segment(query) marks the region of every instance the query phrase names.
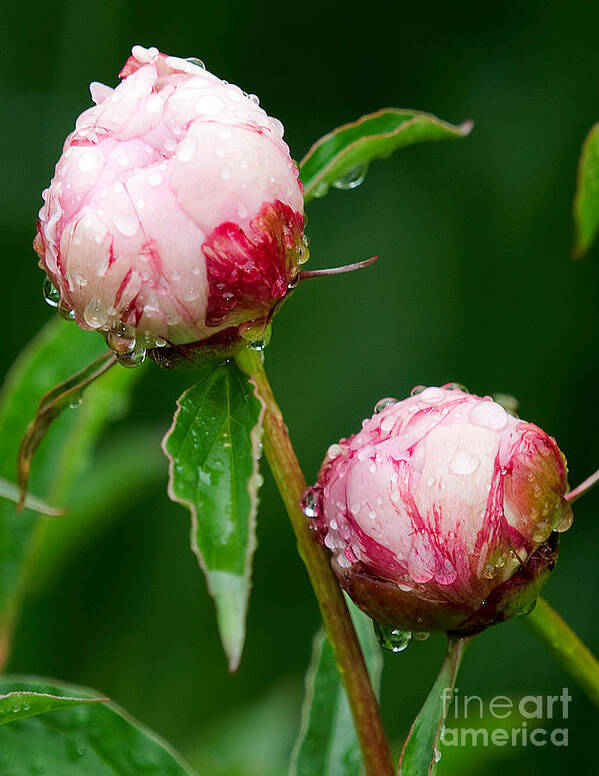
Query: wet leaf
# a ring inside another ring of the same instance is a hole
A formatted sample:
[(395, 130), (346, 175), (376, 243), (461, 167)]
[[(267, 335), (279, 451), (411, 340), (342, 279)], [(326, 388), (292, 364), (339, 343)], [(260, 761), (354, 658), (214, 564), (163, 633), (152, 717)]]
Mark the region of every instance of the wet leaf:
[[(62, 703), (62, 708), (0, 726), (0, 773), (12, 776), (30, 776), (34, 774), (69, 776), (189, 776), (193, 773), (165, 743), (112, 703), (89, 702), (98, 699), (98, 693), (81, 688), (50, 684), (44, 679), (7, 677), (0, 680), (0, 692), (7, 693), (11, 691), (34, 692), (64, 697), (54, 703)], [(71, 709), (72, 698), (78, 696), (77, 705)]]
[[(290, 768), (290, 776), (358, 776), (362, 771), (362, 758), (347, 697), (337, 669), (332, 649), (322, 630), (315, 638), (311, 663), (306, 678), (306, 691), (300, 732), (296, 742)], [(383, 662), (381, 650), (373, 632), (372, 621), (347, 599), (352, 617), (374, 688), (378, 692)]]
[(317, 141), (310, 149), (300, 164), (300, 177), (304, 185), (305, 202), (326, 194), (330, 186), (347, 189), (356, 187), (363, 179), (369, 163), (373, 160), (386, 157), (399, 148), (416, 143), (462, 137), (468, 135), (472, 128), (472, 122), (466, 122), (460, 125), (451, 125), (430, 114), (413, 111), (388, 108), (363, 116), (356, 121), (337, 128)]
[(55, 695), (47, 693), (39, 693), (31, 691), (13, 691), (0, 695), (0, 725), (4, 725), (15, 721), (51, 711), (59, 710), (81, 704), (109, 700), (105, 698), (81, 698)]
[(66, 409), (70, 406), (75, 406), (83, 400), (83, 394), (86, 388), (116, 363), (113, 351), (107, 351), (82, 369), (53, 388), (40, 399), (35, 417), (28, 427), (20, 446), (18, 465), (18, 478), (20, 491), (19, 508), (23, 507), (26, 499), (30, 468), (33, 457), (53, 421)]
[(169, 497), (190, 509), (192, 517), (191, 545), (207, 578), (208, 587), (216, 605), (218, 625), (231, 670), (235, 670), (238, 665), (243, 647), (253, 553), (255, 548), (255, 524), (260, 478), (258, 467), (260, 457), (263, 407), (255, 395), (248, 378), (233, 362), (205, 365), (197, 383), (180, 397), (172, 426), (163, 442), (163, 448), (170, 462)]
[(578, 258), (583, 256), (590, 248), (596, 237), (599, 229), (599, 123), (592, 128), (584, 142), (579, 165), (577, 189), (574, 204), (575, 236), (574, 256)]
[(439, 741), (443, 725), (452, 696), (452, 692), (467, 640), (463, 638), (450, 637), (446, 656), (438, 676), (424, 704), (413, 723), (401, 755), (399, 776), (433, 776), (440, 758)]
[[(106, 350), (103, 339), (57, 317), (52, 320), (24, 350), (9, 372), (0, 393), (0, 476), (12, 483), (17, 479), (17, 452), (28, 424), (35, 415), (40, 397)], [(80, 483), (82, 474), (88, 465), (93, 446), (108, 422), (120, 416), (125, 410), (129, 395), (141, 371), (118, 368), (103, 376), (87, 390), (83, 406), (66, 412), (55, 422), (38, 450), (31, 474), (32, 491), (46, 501), (60, 504), (68, 508), (73, 485)], [(3, 644), (9, 637), (24, 589), (26, 563), (37, 534), (36, 527), (45, 520), (29, 509), (19, 513), (11, 501), (0, 499), (0, 654)]]

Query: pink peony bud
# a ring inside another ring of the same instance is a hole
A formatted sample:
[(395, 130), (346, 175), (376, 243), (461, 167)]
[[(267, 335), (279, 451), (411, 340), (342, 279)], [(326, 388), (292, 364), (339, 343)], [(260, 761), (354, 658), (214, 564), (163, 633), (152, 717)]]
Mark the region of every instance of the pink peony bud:
[(49, 188), (45, 192), (34, 246), (60, 300), (60, 304), (83, 329), (102, 331), (116, 351), (131, 350), (135, 341), (145, 347), (198, 342), (226, 330), (237, 333), (267, 321), (298, 275), (299, 265), (307, 256), (304, 226), (302, 185), (283, 136), (283, 125), (260, 108), (257, 98), (207, 72), (198, 60), (183, 60), (136, 46), (121, 73), (122, 82), (115, 88), (92, 82), (90, 89), (95, 105), (81, 114), (66, 141)]
[(318, 538), (333, 553), (332, 565), (344, 589), (375, 621), (391, 627), (418, 631), (445, 630), (475, 632), (530, 605), (556, 558), (556, 534), (570, 527), (573, 512), (564, 498), (568, 478), (565, 460), (555, 441), (538, 427), (510, 415), (492, 399), (474, 396), (454, 385), (417, 389), (405, 401), (382, 400), (359, 433), (330, 447), (315, 486), (306, 493), (303, 504)]

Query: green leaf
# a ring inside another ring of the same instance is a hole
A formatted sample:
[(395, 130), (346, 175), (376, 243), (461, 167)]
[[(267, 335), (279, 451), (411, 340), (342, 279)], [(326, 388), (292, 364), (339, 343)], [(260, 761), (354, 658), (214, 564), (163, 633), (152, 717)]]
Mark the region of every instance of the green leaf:
[(574, 256), (578, 258), (583, 256), (589, 249), (596, 237), (599, 229), (599, 123), (592, 128), (584, 142), (579, 164), (577, 189), (574, 204), (575, 236)]
[[(11, 482), (16, 481), (18, 449), (27, 427), (34, 416), (40, 397), (106, 350), (102, 337), (81, 330), (56, 316), (24, 350), (9, 372), (0, 394), (0, 476)], [(80, 408), (67, 411), (56, 421), (38, 451), (31, 475), (32, 490), (45, 500), (68, 506), (72, 487), (78, 483), (89, 461), (92, 447), (107, 423), (120, 416), (126, 407), (128, 396), (141, 370), (114, 368), (89, 388)], [(37, 527), (45, 520), (29, 509), (19, 514), (12, 502), (0, 498), (0, 645), (9, 638), (24, 587), (26, 563), (37, 532)]]
[[(302, 723), (290, 765), (290, 776), (357, 776), (361, 773), (362, 763), (361, 754), (347, 697), (336, 666), (333, 651), (322, 630), (315, 638), (311, 663), (306, 679), (306, 693), (302, 715)], [(373, 632), (372, 621), (346, 598), (375, 691), (379, 688), (383, 662), (381, 650)]]
[[(49, 516), (57, 516), (65, 514), (63, 510), (53, 507), (47, 504), (42, 500), (30, 494), (26, 494), (24, 502), (24, 507), (32, 511)], [(20, 502), (21, 497), (19, 489), (17, 485), (0, 477), (0, 499), (6, 499), (17, 504)]]
[(0, 725), (4, 725), (15, 721), (51, 711), (59, 710), (81, 704), (108, 700), (107, 698), (80, 698), (54, 695), (46, 693), (39, 693), (31, 691), (13, 691), (0, 696)]
[(413, 723), (401, 755), (399, 776), (433, 776), (440, 754), (437, 746), (442, 728), (452, 697), (452, 692), (467, 640), (459, 637), (449, 637), (448, 650), (440, 672), (422, 708)]
[(427, 113), (389, 108), (365, 115), (356, 121), (337, 128), (317, 141), (310, 149), (300, 164), (300, 176), (304, 186), (305, 202), (325, 195), (331, 185), (340, 188), (355, 188), (363, 178), (368, 165), (372, 160), (389, 156), (394, 150), (408, 145), (425, 141), (433, 141), (466, 136), (471, 130), (473, 122), (466, 122), (460, 125), (451, 125)]
[(115, 365), (116, 359), (112, 351), (107, 351), (82, 369), (53, 388), (40, 399), (35, 417), (29, 425), (20, 445), (18, 464), (18, 478), (21, 496), (19, 502), (19, 507), (24, 506), (26, 497), (31, 463), (34, 455), (51, 425), (68, 406), (75, 407), (82, 401), (85, 389), (108, 370)]
[[(27, 719), (22, 719), (0, 728), (0, 772), (5, 776), (30, 776), (35, 773), (62, 776), (189, 776), (193, 773), (166, 744), (112, 703), (85, 703), (76, 707), (52, 711)], [(0, 692), (6, 693), (12, 690), (43, 693), (66, 697), (82, 696), (92, 700), (98, 700), (98, 694), (85, 689), (60, 685), (49, 685), (46, 680), (34, 678), (7, 678), (0, 679)]]
[(73, 485), (70, 496), (70, 506), (68, 514), (63, 519), (39, 521), (36, 535), (35, 551), (31, 553), (28, 566), (27, 585), (29, 591), (39, 591), (60, 573), (65, 563), (83, 546), (90, 543), (113, 523), (127, 514), (127, 509), (135, 504), (143, 492), (166, 478), (166, 467), (160, 448), (161, 432), (138, 427), (128, 427), (126, 432), (114, 433), (108, 445), (94, 456), (93, 466), (79, 482)]
[(247, 376), (232, 362), (205, 365), (197, 383), (180, 397), (173, 423), (163, 442), (163, 449), (169, 460), (169, 497), (190, 509), (192, 517), (191, 545), (206, 576), (209, 590), (215, 601), (219, 628), (231, 672), (238, 666), (244, 642), (245, 624), (250, 587), (251, 565), (255, 544), (255, 522), (260, 481), (258, 467), (261, 448), (263, 405), (256, 396)]

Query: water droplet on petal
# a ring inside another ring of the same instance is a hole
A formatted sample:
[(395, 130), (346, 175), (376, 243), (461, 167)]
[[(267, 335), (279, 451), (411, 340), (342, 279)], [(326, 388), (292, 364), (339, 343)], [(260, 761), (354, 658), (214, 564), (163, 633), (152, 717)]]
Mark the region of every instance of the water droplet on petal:
[(407, 648), (412, 637), (412, 632), (403, 630), (375, 622), (373, 622), (375, 634), (381, 646), (386, 649), (395, 653), (403, 651)]
[(86, 306), (84, 310), (83, 317), (88, 326), (93, 329), (98, 329), (106, 326), (108, 320), (108, 316), (104, 305), (102, 301), (97, 299), (92, 299)]
[(307, 517), (311, 518), (315, 518), (319, 516), (319, 512), (317, 492), (316, 488), (309, 488), (305, 493), (302, 499), (302, 510)]
[(555, 527), (555, 530), (560, 533), (567, 531), (571, 526), (573, 522), (573, 512), (571, 506), (567, 503), (563, 508), (562, 514)]
[(191, 63), (191, 64), (195, 65), (203, 70), (206, 70), (206, 67), (203, 61), (197, 58), (193, 57), (188, 57), (190, 58), (186, 58), (186, 61)]
[(57, 308), (59, 304), (60, 300), (60, 293), (56, 287), (52, 283), (50, 279), (46, 276), (43, 282), (43, 296), (46, 303), (53, 308)]
[(449, 463), (449, 467), (452, 473), (458, 475), (466, 476), (474, 473), (479, 465), (479, 458), (475, 455), (466, 450), (459, 450), (454, 456)]
[(503, 429), (507, 425), (508, 419), (505, 409), (500, 405), (492, 401), (483, 401), (477, 402), (470, 412), (470, 421), (475, 424), (483, 427), (498, 431)]
[(445, 390), (455, 390), (460, 391), (465, 393), (469, 393), (468, 389), (463, 385), (456, 382), (451, 382), (453, 383), (448, 383), (442, 386)]
[(386, 408), (391, 405), (397, 403), (397, 400), (394, 398), (383, 398), (376, 403), (374, 407), (374, 414), (377, 414), (381, 412)]

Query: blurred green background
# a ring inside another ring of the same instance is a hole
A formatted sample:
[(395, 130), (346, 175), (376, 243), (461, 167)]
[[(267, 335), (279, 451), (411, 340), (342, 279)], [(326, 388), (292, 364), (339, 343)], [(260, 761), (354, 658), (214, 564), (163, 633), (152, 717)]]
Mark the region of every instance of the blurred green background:
[[(88, 83), (95, 79), (112, 85), (133, 44), (154, 45), (174, 55), (199, 57), (218, 75), (260, 95), (264, 107), (283, 121), (293, 156), (299, 160), (317, 136), (382, 105), (422, 109), (453, 122), (474, 118), (475, 130), (467, 140), (411, 147), (372, 165), (365, 183), (354, 192), (333, 192), (308, 207), (313, 269), (379, 254), (380, 262), (362, 273), (313, 282), (298, 290), (276, 321), (266, 363), (308, 479), (313, 480), (328, 444), (354, 431), (379, 397), (404, 397), (415, 384), (459, 381), (477, 393), (508, 392), (520, 400), (520, 414), (555, 435), (569, 459), (571, 484), (576, 484), (599, 465), (598, 365), (599, 329), (599, 247), (584, 262), (571, 262), (571, 209), (579, 151), (585, 134), (599, 116), (598, 6), (583, 1), (498, 4), (397, 3), (372, 5), (310, 0), (299, 5), (225, 0), (166, 5), (156, 0), (61, 0), (3, 4), (2, 72), (3, 140), (1, 221), (3, 281), (1, 375), (51, 313), (41, 299), (42, 276), (30, 246), (41, 195), (76, 115), (89, 105)], [(281, 504), (267, 470), (259, 517), (259, 539), (245, 653), (239, 673), (228, 676), (203, 578), (188, 545), (189, 517), (165, 496), (166, 464), (159, 461), (158, 444), (189, 376), (162, 372), (151, 366), (136, 393), (129, 419), (110, 429), (102, 444), (104, 460), (119, 468), (112, 451), (128, 434), (129, 456), (148, 452), (135, 438), (140, 427), (155, 440), (155, 475), (141, 488), (133, 476), (128, 499), (113, 508), (102, 530), (63, 563), (25, 607), (9, 671), (46, 675), (100, 689), (169, 740), (209, 774), (280, 774), (299, 721), (304, 674), (318, 621), (317, 610)], [(480, 749), (468, 767), (460, 761), (460, 773), (492, 774), (507, 756), (514, 776), (535, 767), (549, 775), (577, 765), (583, 773), (595, 771), (597, 712), (517, 621), (477, 637), (464, 662), (459, 692), (514, 697), (571, 691), (568, 748)], [(599, 492), (576, 504), (574, 526), (563, 538), (561, 560), (545, 594), (590, 645), (599, 651)], [(444, 642), (436, 636), (386, 660), (382, 701), (390, 738), (400, 743), (439, 666)], [(237, 758), (247, 770), (226, 769)], [(445, 773), (454, 772), (448, 754)]]

